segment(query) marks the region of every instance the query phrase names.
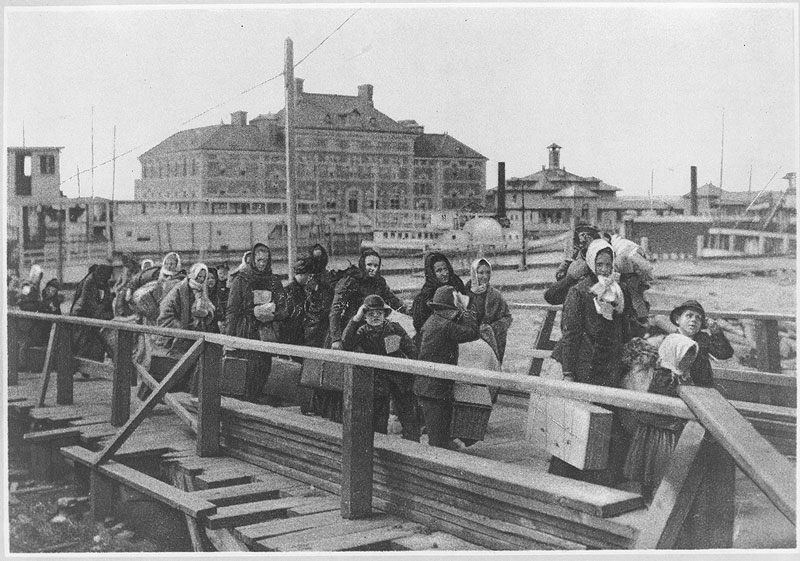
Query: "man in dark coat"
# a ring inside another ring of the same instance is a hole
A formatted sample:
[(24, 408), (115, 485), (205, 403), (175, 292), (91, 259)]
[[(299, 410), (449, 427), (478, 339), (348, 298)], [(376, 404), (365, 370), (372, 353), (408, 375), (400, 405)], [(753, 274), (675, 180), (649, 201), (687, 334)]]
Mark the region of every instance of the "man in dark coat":
[(573, 233), (573, 248), (572, 259), (566, 259), (560, 264), (556, 274), (556, 281), (545, 291), (544, 298), (546, 302), (552, 305), (559, 305), (563, 304), (570, 288), (576, 284), (590, 272), (586, 264), (585, 257), (587, 248), (592, 241), (601, 237), (599, 229), (589, 224), (578, 224)]
[[(70, 315), (94, 319), (111, 320), (114, 316), (112, 307), (113, 297), (108, 284), (113, 272), (111, 265), (105, 264), (98, 264), (90, 266), (88, 274), (78, 283), (70, 311)], [(113, 349), (109, 348), (101, 333), (100, 328), (94, 327), (78, 327), (75, 331), (73, 339), (73, 348), (78, 356), (102, 362), (106, 353), (113, 355)]]
[[(693, 384), (697, 386), (710, 387), (714, 386), (712, 371), (709, 354), (719, 360), (727, 360), (735, 354), (720, 325), (712, 319), (706, 317), (704, 309), (697, 300), (689, 300), (672, 310), (670, 317), (671, 322), (677, 326), (680, 333), (694, 340), (698, 345), (697, 356), (690, 370)], [(701, 330), (708, 328), (709, 334)]]
[[(416, 358), (416, 347), (404, 328), (400, 324), (387, 320), (391, 310), (379, 295), (371, 295), (366, 298), (356, 314), (348, 323), (343, 334), (343, 349), (377, 355), (412, 359)], [(375, 368), (374, 380), (373, 426), (375, 432), (386, 434), (390, 410), (390, 398), (394, 401), (402, 427), (404, 439), (419, 442), (420, 435), (412, 390), (412, 375)]]
[[(226, 311), (224, 331), (226, 335), (258, 340), (276, 342), (275, 322), (279, 322), (285, 319), (287, 313), (286, 304), (286, 294), (281, 282), (273, 273), (271, 267), (271, 252), (265, 244), (257, 243), (252, 250), (252, 259), (242, 266), (232, 280)], [(271, 355), (263, 353), (246, 351), (235, 351), (232, 355), (245, 357), (252, 362), (253, 376), (248, 376), (245, 392), (245, 400), (257, 402), (267, 380), (271, 367)]]
[[(472, 314), (460, 306), (455, 295), (455, 289), (450, 286), (443, 286), (437, 289), (432, 300), (427, 304), (434, 311), (422, 327), (422, 335), (420, 343), (419, 360), (454, 365), (458, 364), (458, 344), (476, 340), (479, 336), (479, 327)], [(413, 391), (422, 406), (428, 433), (429, 446), (444, 448), (457, 449), (450, 436), (450, 425), (452, 410), (453, 381), (419, 375), (414, 377)]]
[(301, 345), (322, 348), (329, 328), (329, 318), (333, 295), (333, 288), (320, 279), (316, 264), (311, 257), (302, 257), (295, 263), (293, 281), (286, 287), (287, 297), (287, 317), (280, 325), (280, 339), (282, 343)]

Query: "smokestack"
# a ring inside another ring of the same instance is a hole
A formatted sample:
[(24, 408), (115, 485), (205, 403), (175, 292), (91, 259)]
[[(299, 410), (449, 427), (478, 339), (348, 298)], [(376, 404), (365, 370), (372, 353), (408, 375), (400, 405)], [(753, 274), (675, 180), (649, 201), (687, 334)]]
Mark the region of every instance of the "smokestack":
[(554, 143), (548, 146), (549, 152), (549, 169), (558, 169), (560, 166), (560, 151), (561, 147)]
[(698, 203), (697, 180), (697, 166), (691, 166), (690, 171), (691, 190), (690, 191), (690, 215), (695, 216), (698, 214)]
[(498, 183), (496, 197), (496, 203), (497, 215), (501, 217), (506, 217), (506, 190), (505, 167), (505, 162), (498, 162)]

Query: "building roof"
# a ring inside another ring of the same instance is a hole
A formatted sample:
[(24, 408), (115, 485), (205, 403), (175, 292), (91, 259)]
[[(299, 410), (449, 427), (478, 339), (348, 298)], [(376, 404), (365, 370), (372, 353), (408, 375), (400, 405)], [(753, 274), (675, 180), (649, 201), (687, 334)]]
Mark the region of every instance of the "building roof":
[(552, 195), (553, 197), (562, 198), (596, 198), (599, 196), (584, 187), (576, 185), (572, 185), (565, 188)]
[(481, 159), (486, 160), (487, 158), (471, 148), (446, 133), (442, 134), (430, 134), (422, 133), (415, 140), (414, 151), (415, 157), (422, 158), (450, 158)]
[(57, 150), (59, 151), (65, 148), (62, 146), (19, 146), (15, 147), (7, 147), (7, 152), (11, 152), (32, 151), (48, 151)]
[(206, 149), (207, 150), (238, 150), (269, 151), (282, 149), (281, 147), (270, 141), (267, 133), (255, 125), (238, 126), (230, 124), (220, 124), (181, 131), (172, 135), (140, 156), (140, 158), (160, 154)]
[[(340, 130), (364, 130), (413, 134), (408, 128), (398, 123), (375, 108), (370, 100), (364, 97), (332, 94), (323, 94), (302, 92), (297, 95), (297, 110), (296, 123), (299, 128), (310, 128)], [(285, 108), (276, 113), (280, 123), (285, 123)]]
[(563, 189), (563, 183), (582, 183), (584, 187), (594, 192), (603, 191), (619, 191), (620, 189), (612, 185), (606, 183), (595, 177), (584, 177), (568, 172), (562, 168), (546, 168), (521, 178), (511, 178), (507, 181), (509, 189), (513, 189), (515, 183), (525, 184), (525, 191), (557, 191)]

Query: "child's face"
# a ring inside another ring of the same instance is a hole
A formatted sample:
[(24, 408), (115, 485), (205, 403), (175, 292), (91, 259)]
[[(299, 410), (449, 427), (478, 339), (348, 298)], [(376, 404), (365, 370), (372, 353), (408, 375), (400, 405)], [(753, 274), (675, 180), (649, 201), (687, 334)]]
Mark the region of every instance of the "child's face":
[(378, 327), (382, 325), (385, 319), (385, 314), (383, 310), (370, 310), (365, 313), (365, 320), (368, 325), (372, 327)]
[(211, 274), (207, 276), (206, 283), (208, 289), (213, 289), (216, 285), (216, 279), (213, 274), (212, 276)]
[(366, 257), (364, 264), (365, 269), (369, 277), (374, 277), (377, 275), (380, 264), (380, 259), (376, 256), (370, 255)]
[(680, 333), (688, 337), (692, 338), (701, 330), (702, 324), (702, 315), (696, 311), (690, 309), (684, 311), (678, 318), (677, 322)]
[(434, 263), (433, 268), (434, 274), (437, 280), (441, 283), (447, 283), (449, 279), (449, 270), (446, 263), (442, 261)]
[(613, 258), (608, 252), (602, 252), (597, 255), (595, 262), (595, 269), (596, 275), (601, 276), (610, 276), (612, 272), (613, 262)]

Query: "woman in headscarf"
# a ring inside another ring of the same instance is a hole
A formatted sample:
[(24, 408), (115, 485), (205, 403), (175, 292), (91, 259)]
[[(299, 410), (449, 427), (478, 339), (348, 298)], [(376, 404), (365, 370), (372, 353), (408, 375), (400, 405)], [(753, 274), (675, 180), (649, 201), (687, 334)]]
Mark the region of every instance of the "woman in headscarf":
[(218, 269), (213, 267), (208, 267), (208, 276), (206, 282), (206, 287), (207, 295), (214, 308), (213, 316), (208, 331), (212, 333), (220, 333), (220, 324), (224, 319), (224, 308), (220, 309), (219, 304), (219, 297), (220, 283), (218, 273)]
[[(191, 267), (186, 278), (173, 287), (167, 295), (160, 301), (157, 325), (160, 327), (207, 332), (211, 332), (214, 321), (215, 307), (209, 297), (207, 290), (209, 275), (207, 266), (202, 263), (195, 263)], [(191, 340), (162, 336), (157, 336), (156, 341), (156, 346), (167, 351), (167, 356), (178, 358), (187, 351), (192, 344)]]
[[(380, 273), (381, 256), (374, 249), (366, 249), (361, 252), (357, 268), (339, 280), (335, 287), (329, 318), (329, 332), (325, 347), (336, 349), (342, 349), (342, 335), (344, 328), (357, 312), (367, 296), (375, 294), (381, 297), (390, 308), (406, 314), (406, 308), (403, 302), (393, 293)], [(342, 392), (337, 390), (314, 388), (309, 411), (336, 422), (342, 422)]]
[(470, 271), (471, 277), (466, 286), (466, 290), (469, 295), (469, 301), (467, 309), (473, 312), (481, 332), (481, 338), (492, 348), (499, 363), (503, 361), (505, 350), (508, 330), (512, 323), (513, 319), (508, 306), (502, 294), (490, 284), (492, 269), (490, 263), (484, 258), (478, 258), (472, 262)]
[[(88, 273), (79, 283), (76, 289), (70, 311), (70, 315), (87, 318), (109, 320), (113, 319), (112, 296), (108, 284), (113, 272), (111, 265), (105, 264), (95, 264), (90, 267)], [(72, 342), (75, 355), (102, 362), (106, 353), (112, 356), (113, 352), (101, 334), (100, 327), (76, 327)]]
[(578, 224), (573, 232), (572, 257), (563, 261), (556, 272), (556, 281), (544, 292), (544, 300), (551, 305), (559, 305), (563, 304), (570, 288), (576, 284), (590, 272), (587, 266), (586, 255), (587, 248), (593, 240), (602, 238), (597, 227), (587, 224)]
[[(627, 480), (641, 482), (642, 494), (647, 502), (651, 501), (654, 492), (663, 477), (670, 458), (684, 425), (684, 421), (678, 418), (633, 410), (621, 410), (619, 414), (624, 428), (631, 436), (631, 443), (624, 461), (623, 474)], [(622, 387), (636, 391), (641, 391), (673, 397), (677, 397), (677, 387), (682, 384), (691, 384), (690, 369), (697, 355), (698, 345), (693, 339), (680, 334), (670, 334), (663, 341), (657, 351), (648, 345), (638, 338), (632, 339), (626, 346), (622, 361), (631, 367), (622, 380)]]
[(421, 335), (422, 327), (433, 312), (428, 305), (437, 289), (442, 286), (452, 286), (459, 294), (467, 294), (463, 281), (456, 275), (450, 262), (444, 254), (437, 252), (432, 252), (424, 257), (424, 267), (425, 281), (420, 291), (412, 301), (411, 314), (415, 331), (414, 341), (418, 348)]
[(286, 287), (287, 297), (287, 317), (281, 325), (281, 342), (292, 344), (322, 348), (328, 333), (330, 309), (333, 297), (333, 288), (324, 282), (320, 277), (319, 269), (312, 256), (299, 258), (294, 267), (293, 281)]
[[(226, 335), (271, 342), (277, 342), (275, 323), (284, 320), (287, 314), (286, 295), (283, 285), (271, 269), (271, 252), (265, 244), (258, 243), (253, 246), (250, 260), (233, 275), (226, 311), (224, 330)], [(244, 400), (257, 403), (271, 369), (271, 355), (263, 353), (247, 351), (237, 351), (232, 354), (246, 358), (251, 362), (253, 375), (247, 377)]]
[(329, 257), (327, 251), (323, 245), (317, 243), (310, 248), (309, 253), (313, 263), (313, 273), (318, 280), (332, 287), (335, 285), (336, 281), (332, 272), (328, 270)]

